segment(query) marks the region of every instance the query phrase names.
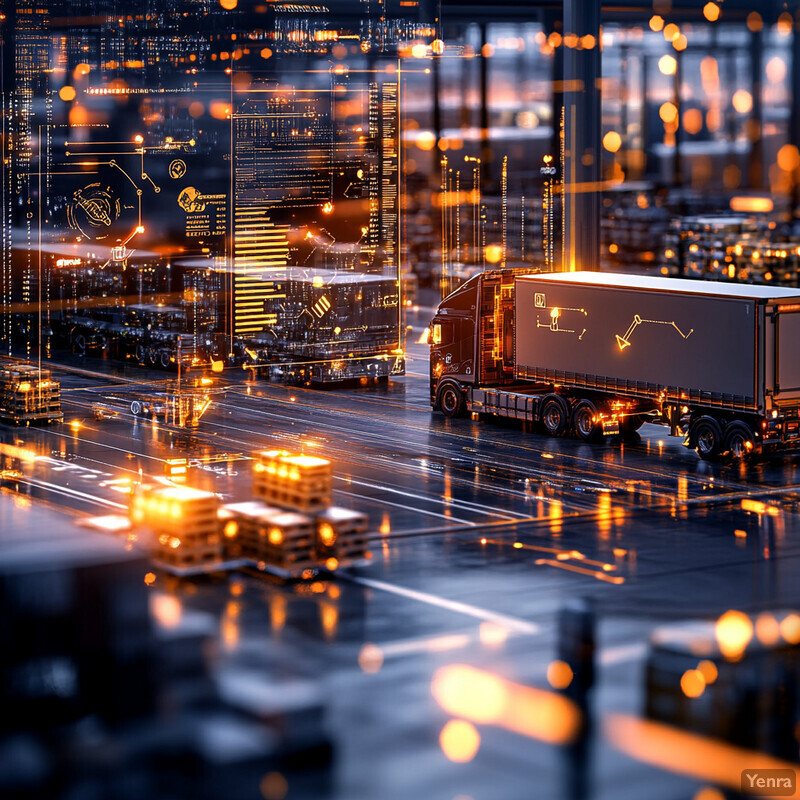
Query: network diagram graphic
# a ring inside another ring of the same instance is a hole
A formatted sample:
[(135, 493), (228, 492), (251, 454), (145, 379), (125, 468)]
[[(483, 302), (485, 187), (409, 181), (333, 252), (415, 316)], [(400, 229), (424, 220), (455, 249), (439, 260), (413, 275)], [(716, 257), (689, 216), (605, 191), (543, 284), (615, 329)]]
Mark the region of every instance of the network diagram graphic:
[(670, 326), (685, 340), (693, 333), (694, 329), (690, 329), (685, 334), (674, 320), (659, 320), (643, 319), (640, 315), (636, 314), (626, 332), (622, 335), (616, 334), (615, 338), (620, 351), (622, 351), (631, 346), (631, 337), (638, 327), (643, 324), (654, 324)]
[[(534, 304), (537, 309), (549, 310), (548, 317), (549, 321), (543, 322), (537, 315), (537, 328), (546, 328), (553, 332), (572, 334), (579, 332), (574, 328), (565, 328), (561, 326), (561, 319), (563, 312), (575, 312), (581, 314), (585, 317), (589, 315), (586, 309), (554, 306), (547, 306), (546, 301), (546, 297), (544, 293), (535, 293), (534, 300)], [(586, 332), (586, 328), (583, 328), (577, 338), (581, 340)]]

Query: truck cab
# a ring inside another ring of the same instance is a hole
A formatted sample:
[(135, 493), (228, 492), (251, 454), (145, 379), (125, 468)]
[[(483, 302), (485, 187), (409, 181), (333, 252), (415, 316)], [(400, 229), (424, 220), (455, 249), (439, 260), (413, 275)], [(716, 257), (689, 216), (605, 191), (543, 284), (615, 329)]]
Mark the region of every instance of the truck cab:
[(514, 280), (518, 274), (529, 274), (536, 271), (521, 269), (507, 269), (485, 272), (472, 277), (442, 301), (430, 326), (430, 397), (433, 408), (451, 416), (457, 416), (466, 410), (466, 391), (480, 383), (495, 386), (507, 385), (514, 382)]

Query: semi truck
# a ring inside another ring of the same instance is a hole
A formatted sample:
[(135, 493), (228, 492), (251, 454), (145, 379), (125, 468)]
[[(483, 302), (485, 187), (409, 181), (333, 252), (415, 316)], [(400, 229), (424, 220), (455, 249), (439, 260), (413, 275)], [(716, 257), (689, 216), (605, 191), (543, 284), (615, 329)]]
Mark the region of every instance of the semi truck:
[(430, 398), (433, 409), (451, 417), (477, 413), (520, 420), (553, 436), (573, 435), (585, 441), (635, 433), (647, 420), (666, 425), (705, 461), (728, 455), (735, 458), (777, 450), (795, 450), (800, 444), (800, 289), (601, 272), (537, 273), (522, 269), (487, 271), (472, 278), (442, 301), (430, 325)]

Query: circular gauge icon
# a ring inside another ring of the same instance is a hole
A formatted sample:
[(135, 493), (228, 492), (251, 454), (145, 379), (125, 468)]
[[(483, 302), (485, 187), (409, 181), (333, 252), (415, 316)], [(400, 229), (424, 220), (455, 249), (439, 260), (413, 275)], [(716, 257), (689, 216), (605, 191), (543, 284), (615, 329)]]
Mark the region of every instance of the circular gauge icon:
[(81, 232), (87, 238), (93, 240), (101, 240), (111, 235), (114, 224), (121, 214), (121, 202), (112, 187), (107, 184), (93, 183), (78, 189), (74, 192), (67, 208), (67, 214), (70, 225)]

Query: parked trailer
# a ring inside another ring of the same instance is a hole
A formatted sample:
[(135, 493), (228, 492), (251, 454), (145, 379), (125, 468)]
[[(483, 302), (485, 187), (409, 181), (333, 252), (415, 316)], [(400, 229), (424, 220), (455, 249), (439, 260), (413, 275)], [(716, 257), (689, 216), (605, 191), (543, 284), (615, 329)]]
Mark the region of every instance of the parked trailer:
[(737, 458), (752, 452), (797, 448), (800, 434), (800, 290), (773, 287), (597, 272), (530, 274), (519, 269), (481, 273), (442, 301), (431, 324), (430, 386), (432, 407), (452, 417), (471, 412), (512, 418), (538, 424), (551, 436), (574, 435), (589, 442), (605, 435), (632, 433), (646, 421), (665, 423), (705, 460), (728, 453)]

